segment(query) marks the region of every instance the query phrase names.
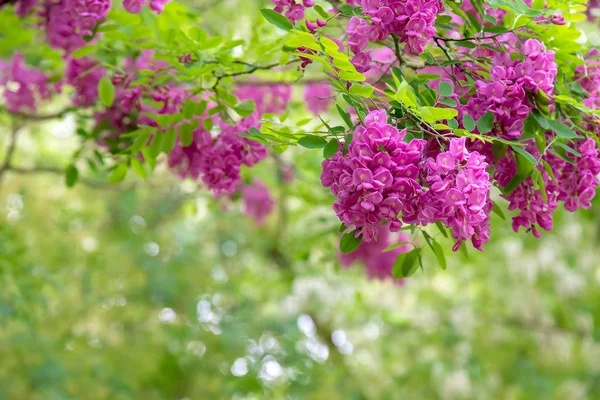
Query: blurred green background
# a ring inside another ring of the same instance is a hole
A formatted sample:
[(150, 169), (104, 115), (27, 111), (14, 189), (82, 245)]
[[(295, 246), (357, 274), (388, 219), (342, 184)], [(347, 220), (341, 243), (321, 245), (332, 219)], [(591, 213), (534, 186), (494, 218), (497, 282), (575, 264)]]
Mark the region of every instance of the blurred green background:
[[(284, 155), (297, 165), (295, 184), (278, 187), (273, 159), (259, 165), (259, 174), (271, 187), (274, 196), (281, 200), (265, 226), (259, 227), (241, 212), (240, 201), (219, 202), (191, 181), (183, 182), (161, 169), (147, 183), (133, 178), (115, 187), (90, 178), (68, 190), (60, 173), (6, 174), (0, 189), (0, 399), (494, 399), (600, 399), (600, 260), (597, 255), (599, 216), (592, 211), (574, 214), (558, 211), (554, 231), (537, 240), (528, 235), (511, 233), (510, 223), (495, 216), (492, 239), (484, 252), (453, 253), (444, 272), (428, 257), (424, 269), (402, 285), (367, 280), (361, 267), (340, 270), (336, 255), (338, 222), (327, 203), (328, 192), (318, 184), (319, 151), (302, 150)], [(68, 122), (33, 125), (20, 136), (15, 165), (65, 165), (69, 148), (77, 143)]]
[[(35, 400), (98, 399), (329, 399), (600, 399), (600, 259), (599, 255), (600, 199), (593, 210), (571, 214), (561, 209), (555, 216), (555, 230), (539, 240), (523, 233), (513, 234), (509, 221), (494, 216), (492, 238), (484, 251), (448, 255), (448, 270), (442, 272), (433, 259), (425, 257), (425, 268), (401, 286), (367, 279), (360, 265), (341, 270), (337, 257), (339, 223), (331, 209), (329, 191), (319, 184), (320, 152), (303, 150), (285, 152), (283, 161), (295, 165), (295, 183), (282, 186), (277, 178), (279, 165), (270, 158), (254, 170), (269, 186), (279, 203), (265, 226), (259, 227), (241, 212), (240, 200), (216, 202), (209, 192), (160, 168), (147, 183), (133, 177), (119, 185), (109, 185), (85, 169), (76, 188), (67, 189), (61, 172), (78, 144), (71, 120), (30, 124), (20, 135), (14, 163), (26, 170), (6, 172), (0, 187), (0, 399)], [(247, 35), (259, 40), (258, 8), (269, 2), (229, 0), (194, 4), (206, 12), (204, 28), (213, 33)], [(4, 152), (9, 135), (7, 120), (0, 122), (0, 145)], [(299, 93), (290, 107), (302, 108)], [(41, 165), (50, 171), (26, 172)]]

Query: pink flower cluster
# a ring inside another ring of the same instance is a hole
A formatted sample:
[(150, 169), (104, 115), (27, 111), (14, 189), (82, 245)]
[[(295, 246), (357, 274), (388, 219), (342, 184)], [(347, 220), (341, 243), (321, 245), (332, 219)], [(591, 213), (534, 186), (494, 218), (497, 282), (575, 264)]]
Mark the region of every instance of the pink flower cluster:
[[(553, 222), (552, 214), (558, 206), (557, 197), (557, 188), (541, 165), (538, 169), (542, 177), (546, 192), (546, 196), (537, 188), (535, 183), (531, 177), (526, 179), (509, 195), (502, 195), (502, 197), (509, 201), (509, 210), (519, 210), (519, 214), (513, 218), (512, 226), (514, 231), (517, 233), (520, 227), (524, 227), (526, 232), (531, 232), (536, 237), (542, 236), (536, 227), (538, 226), (547, 231), (552, 230)], [(511, 151), (497, 163), (496, 172), (494, 176), (496, 180), (501, 187), (505, 187), (517, 173), (515, 154)], [(535, 143), (529, 143), (525, 149), (538, 159), (540, 155)]]
[(585, 105), (593, 109), (599, 109), (600, 100), (600, 51), (592, 47), (586, 56), (586, 60), (585, 64), (577, 66), (575, 73), (576, 80), (587, 93), (588, 91), (589, 97), (583, 101)]
[(582, 141), (577, 141), (576, 149), (581, 155), (574, 159), (574, 164), (569, 163), (551, 154), (548, 156), (554, 158), (552, 164), (561, 172), (557, 178), (559, 184), (559, 188), (558, 200), (563, 201), (566, 211), (574, 212), (579, 208), (588, 209), (591, 205), (590, 201), (594, 198), (596, 189), (599, 183), (598, 176), (600, 173), (600, 152), (597, 148), (594, 139), (590, 138)]
[(255, 219), (258, 225), (263, 225), (267, 216), (271, 214), (275, 204), (274, 200), (271, 196), (268, 188), (262, 181), (255, 179), (251, 185), (244, 185), (241, 190), (243, 201), (245, 214)]
[(63, 11), (71, 20), (76, 33), (82, 36), (91, 36), (97, 24), (105, 19), (111, 7), (111, 0), (64, 0), (64, 6)]
[(36, 69), (27, 67), (22, 54), (18, 52), (13, 57), (10, 63), (0, 60), (0, 85), (3, 89), (7, 105), (8, 112), (17, 112), (25, 110), (36, 111), (38, 101), (49, 98), (51, 94), (51, 90), (47, 83), (48, 77), (42, 72)]
[(298, 3), (294, 0), (272, 0), (275, 6), (274, 11), (284, 14), (294, 25), (298, 21), (303, 19), (305, 14), (305, 8), (309, 8), (314, 6), (315, 2), (312, 0), (302, 0)]
[(404, 51), (408, 53), (419, 53), (423, 51), (426, 44), (431, 41), (436, 32), (434, 27), (436, 16), (445, 10), (440, 0), (409, 0), (405, 1), (387, 0), (362, 0), (363, 15), (369, 18), (370, 22), (355, 16), (351, 18), (347, 26), (348, 44), (355, 56), (351, 60), (359, 72), (367, 72), (371, 61), (371, 51), (367, 49), (369, 42), (376, 42), (385, 40), (391, 35), (395, 35), (400, 43), (405, 43)]
[(419, 223), (424, 225), (438, 221), (443, 222), (447, 227), (452, 229), (452, 237), (457, 240), (453, 249), (457, 250), (463, 241), (470, 239), (475, 248), (482, 250), (482, 245), (488, 241), (490, 233), (489, 222), (489, 217), (493, 204), (489, 198), (489, 192), (491, 185), (489, 174), (486, 170), (488, 165), (483, 156), (476, 152), (469, 152), (466, 147), (466, 138), (452, 138), (449, 143), (447, 151), (439, 153), (435, 159), (429, 158), (426, 165), (427, 169), (425, 180), (429, 190), (422, 195), (420, 199), (421, 209)]
[(373, 239), (382, 223), (389, 223), (389, 230), (398, 231), (403, 223), (397, 218), (400, 213), (405, 221), (410, 223), (418, 219), (417, 201), (423, 190), (417, 181), (419, 177), (419, 164), (422, 160), (425, 141), (420, 139), (414, 139), (407, 143), (403, 141), (406, 130), (401, 131), (387, 123), (387, 114), (384, 110), (371, 112), (364, 120), (364, 126), (358, 127), (345, 155), (340, 150), (331, 158), (323, 161), (321, 179), (323, 185), (329, 187), (338, 200), (334, 202), (333, 207), (340, 220), (348, 226), (354, 225), (358, 229), (356, 234), (362, 234), (364, 240), (369, 241)]
[(331, 158), (323, 161), (321, 179), (324, 186), (329, 187), (338, 200), (334, 202), (333, 207), (341, 221), (347, 226), (354, 226), (365, 242), (373, 240), (382, 224), (391, 231), (399, 231), (403, 223), (426, 226), (439, 220), (452, 230), (452, 235), (456, 242), (453, 250), (457, 251), (463, 241), (470, 239), (476, 249), (480, 250), (490, 237), (489, 217), (493, 204), (489, 198), (491, 184), (484, 155), (467, 151), (465, 138), (454, 138), (449, 141), (447, 151), (439, 152), (435, 158), (427, 158), (423, 152), (427, 141), (420, 139), (413, 139), (408, 143), (403, 140), (407, 130), (400, 131), (387, 123), (386, 111), (373, 111), (365, 118), (363, 126), (357, 128), (344, 156), (341, 150)]
[(495, 135), (507, 139), (513, 139), (521, 137), (523, 128), (523, 123), (534, 107), (528, 98), (528, 93), (534, 95), (540, 90), (551, 96), (554, 92), (554, 82), (557, 72), (557, 66), (554, 60), (554, 52), (545, 50), (543, 44), (534, 39), (527, 39), (522, 48), (524, 59), (512, 61), (506, 53), (499, 54), (495, 53), (493, 60), (497, 65), (491, 68), (489, 81), (477, 80), (475, 84), (477, 92), (472, 96), (464, 109), (474, 120), (479, 118), (488, 111), (494, 113)]
[(361, 242), (357, 249), (351, 253), (339, 255), (341, 263), (344, 267), (348, 267), (357, 262), (363, 262), (365, 267), (366, 274), (369, 279), (377, 279), (382, 280), (391, 279), (397, 284), (403, 284), (405, 280), (403, 279), (398, 280), (393, 277), (392, 271), (395, 261), (400, 254), (407, 252), (411, 249), (409, 244), (405, 244), (387, 252), (382, 251), (387, 247), (398, 242), (410, 242), (409, 236), (404, 233), (401, 233), (393, 240), (387, 227), (379, 226), (375, 240), (369, 242), (365, 241)]
[(169, 167), (180, 172), (180, 176), (184, 177), (189, 176), (195, 179), (200, 178), (204, 184), (218, 196), (227, 195), (234, 193), (241, 179), (241, 170), (242, 164), (250, 167), (268, 156), (266, 147), (255, 141), (241, 137), (237, 132), (247, 132), (251, 127), (260, 128), (256, 115), (252, 115), (233, 126), (221, 123), (221, 133), (214, 137), (202, 127), (195, 130), (192, 144), (186, 148), (179, 143), (169, 155)]
[(292, 86), (284, 83), (280, 84), (267, 85), (253, 84), (249, 82), (237, 86), (235, 92), (237, 98), (241, 101), (254, 101), (256, 108), (256, 112), (260, 115), (267, 113), (283, 113), (286, 109), (287, 105), (291, 99), (292, 91)]
[(307, 109), (316, 115), (327, 111), (331, 106), (333, 102), (333, 92), (330, 85), (325, 82), (321, 83), (310, 83), (305, 86), (304, 93), (304, 100), (306, 103)]
[(123, 0), (123, 6), (127, 11), (131, 13), (136, 14), (140, 12), (143, 5), (148, 5), (155, 13), (159, 14), (163, 11), (165, 6), (170, 0)]
[(73, 104), (77, 106), (86, 107), (93, 105), (98, 100), (98, 85), (105, 72), (103, 67), (95, 61), (89, 58), (69, 59), (65, 73), (66, 82), (74, 87), (75, 93), (73, 100)]
[(50, 0), (46, 0), (45, 6), (41, 12), (45, 27), (47, 40), (50, 45), (55, 48), (64, 50), (68, 54), (86, 45), (81, 34), (77, 31), (78, 25), (78, 21), (65, 11), (67, 4), (66, 0), (60, 0), (56, 2)]

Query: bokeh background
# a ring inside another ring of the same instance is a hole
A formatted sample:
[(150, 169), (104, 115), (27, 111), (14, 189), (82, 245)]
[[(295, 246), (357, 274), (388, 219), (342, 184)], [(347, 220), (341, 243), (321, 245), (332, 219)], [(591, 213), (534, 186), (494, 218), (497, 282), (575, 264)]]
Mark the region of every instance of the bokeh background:
[[(321, 154), (302, 148), (284, 153), (283, 160), (266, 160), (254, 170), (269, 187), (278, 205), (262, 227), (243, 213), (239, 199), (218, 200), (193, 181), (182, 181), (160, 166), (147, 182), (133, 176), (116, 186), (86, 170), (75, 188), (66, 188), (62, 172), (77, 144), (73, 120), (29, 123), (20, 136), (14, 160), (23, 169), (6, 172), (0, 187), (0, 399), (179, 399), (600, 399), (600, 200), (594, 209), (576, 214), (557, 211), (554, 230), (540, 239), (512, 231), (510, 223), (494, 215), (492, 238), (482, 254), (473, 250), (448, 255), (448, 269), (443, 271), (426, 255), (423, 269), (401, 285), (388, 281), (368, 280), (360, 263), (349, 269), (341, 268), (337, 257), (339, 223), (328, 204), (331, 195), (319, 182)], [(269, 2), (227, 0), (192, 4), (206, 12), (204, 28), (212, 34), (259, 35), (258, 8)], [(292, 185), (278, 179), (281, 162), (295, 165)], [(9, 119), (0, 120), (1, 149), (7, 147)], [(300, 86), (290, 107), (303, 110)], [(583, 25), (592, 40), (598, 35), (594, 25)], [(297, 120), (311, 116), (305, 111), (297, 111)], [(449, 249), (452, 243), (440, 240)]]

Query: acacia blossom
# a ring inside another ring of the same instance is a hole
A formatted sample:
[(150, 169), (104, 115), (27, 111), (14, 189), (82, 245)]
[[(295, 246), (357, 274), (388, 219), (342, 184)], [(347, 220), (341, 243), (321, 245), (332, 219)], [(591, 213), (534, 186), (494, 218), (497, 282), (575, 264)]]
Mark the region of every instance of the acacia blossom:
[[(171, 152), (168, 159), (169, 167), (178, 173), (182, 178), (189, 177), (200, 180), (217, 196), (231, 195), (235, 192), (241, 179), (241, 171), (242, 165), (250, 167), (267, 157), (267, 148), (258, 142), (241, 137), (238, 133), (246, 133), (252, 127), (259, 129), (260, 125), (256, 112), (233, 126), (217, 120), (214, 116), (210, 116), (206, 115), (196, 119), (200, 122), (198, 128), (194, 130), (192, 143), (188, 146), (183, 146), (180, 140)], [(203, 121), (209, 118), (213, 119), (221, 131), (218, 135), (214, 136), (204, 128)]]
[(3, 88), (6, 103), (6, 107), (9, 112), (18, 112), (26, 109), (30, 111), (36, 111), (38, 100), (47, 99), (51, 96), (51, 90), (47, 83), (48, 78), (46, 74), (34, 68), (27, 67), (22, 53), (18, 52), (14, 54), (10, 63), (0, 60), (0, 84)]
[(93, 105), (96, 101), (98, 97), (98, 84), (105, 72), (103, 67), (92, 59), (84, 57), (85, 58), (69, 59), (65, 73), (65, 77), (68, 84), (73, 85), (75, 92), (73, 99), (73, 104), (78, 106), (85, 107)]
[(385, 40), (392, 34), (399, 43), (405, 43), (404, 51), (408, 53), (421, 53), (428, 42), (432, 40), (435, 34), (434, 26), (437, 15), (445, 10), (440, 0), (408, 0), (404, 2), (392, 0), (361, 0), (360, 4), (363, 9), (362, 14), (370, 20), (370, 22), (355, 16), (350, 19), (346, 28), (346, 33), (349, 37), (348, 44), (354, 56), (351, 60), (358, 72), (367, 72), (372, 58), (371, 50), (365, 50), (370, 42), (376, 42)]
[[(298, 21), (303, 19), (305, 15), (305, 9), (313, 7), (316, 3), (312, 0), (272, 0), (274, 6), (274, 11), (281, 13), (290, 20), (293, 25)], [(305, 23), (308, 30), (312, 33), (314, 33), (318, 27), (323, 27), (327, 24), (324, 20), (317, 18), (315, 22), (312, 22), (306, 18)]]
[(267, 216), (271, 214), (275, 204), (274, 200), (271, 196), (268, 188), (261, 180), (255, 179), (251, 185), (243, 185), (241, 189), (245, 214), (255, 219), (256, 223), (259, 225), (263, 225)]
[(475, 80), (476, 94), (472, 96), (462, 110), (476, 120), (489, 111), (494, 114), (494, 128), (491, 134), (507, 139), (515, 139), (522, 136), (523, 122), (533, 109), (535, 105), (528, 99), (528, 93), (535, 96), (540, 90), (550, 97), (554, 92), (554, 82), (557, 72), (557, 66), (554, 60), (554, 52), (545, 50), (543, 44), (534, 39), (528, 39), (523, 46), (523, 60), (511, 60), (507, 53), (494, 53), (492, 60), (497, 64), (491, 68), (489, 80)]
[(551, 159), (553, 167), (560, 173), (557, 177), (559, 194), (557, 199), (564, 202), (564, 206), (567, 211), (573, 212), (580, 208), (586, 209), (591, 207), (591, 200), (594, 198), (596, 189), (599, 183), (598, 176), (600, 173), (600, 152), (597, 148), (594, 139), (590, 138), (576, 143), (575, 150), (582, 155), (577, 157), (570, 155), (568, 156), (573, 160), (573, 164), (565, 161), (551, 154), (547, 155), (553, 159)]
[(476, 249), (483, 250), (482, 245), (488, 241), (490, 233), (489, 224), (489, 217), (493, 204), (489, 198), (489, 192), (491, 185), (489, 174), (486, 170), (488, 165), (484, 157), (477, 152), (469, 152), (466, 147), (466, 138), (452, 138), (449, 143), (447, 151), (439, 153), (435, 159), (429, 158), (426, 164), (426, 182), (429, 190), (420, 197), (420, 208), (419, 223), (425, 225), (438, 221), (442, 222), (452, 230), (452, 235), (456, 242), (453, 250), (457, 250), (463, 241), (470, 239)]
[(241, 101), (253, 101), (255, 104), (255, 109), (258, 114), (261, 115), (265, 113), (280, 113), (284, 112), (291, 98), (292, 92), (292, 86), (286, 83), (270, 85), (264, 85), (248, 83), (237, 85), (235, 92), (237, 98)]
[(387, 252), (382, 252), (385, 248), (395, 243), (402, 242), (409, 242), (410, 238), (407, 234), (403, 233), (398, 234), (394, 239), (386, 227), (380, 226), (377, 233), (375, 240), (367, 242), (363, 241), (354, 252), (346, 254), (340, 253), (339, 256), (342, 266), (348, 268), (358, 261), (364, 263), (365, 270), (366, 274), (369, 279), (390, 280), (397, 284), (401, 285), (406, 281), (403, 279), (397, 279), (393, 277), (392, 272), (393, 266), (395, 261), (400, 254), (408, 252), (412, 247), (407, 243)]
[(426, 142), (421, 139), (413, 139), (408, 143), (403, 141), (407, 129), (400, 130), (388, 124), (386, 110), (372, 112), (365, 117), (364, 126), (360, 126), (355, 130), (352, 142), (348, 145), (347, 154), (343, 154), (342, 148), (331, 158), (323, 161), (321, 179), (323, 186), (329, 187), (338, 200), (334, 202), (333, 207), (340, 220), (348, 226), (356, 226), (357, 235), (361, 234), (364, 240), (369, 241), (373, 239), (382, 223), (389, 223), (389, 230), (397, 231), (403, 226), (397, 215), (402, 214), (403, 220), (409, 223), (416, 221), (418, 216), (417, 201), (422, 189), (417, 180), (419, 176), (419, 164), (422, 158), (422, 153)]
[(322, 83), (310, 83), (305, 86), (304, 93), (304, 99), (306, 103), (307, 109), (316, 115), (327, 111), (333, 102), (333, 92), (330, 85), (324, 82)]
[[(536, 237), (541, 237), (541, 233), (537, 229), (538, 226), (547, 231), (552, 230), (553, 222), (552, 214), (558, 206), (557, 197), (557, 188), (541, 165), (538, 169), (543, 179), (546, 193), (543, 194), (531, 177), (526, 178), (523, 182), (519, 184), (513, 192), (508, 195), (502, 195), (502, 197), (509, 201), (508, 210), (519, 210), (519, 214), (513, 218), (512, 226), (514, 231), (517, 233), (520, 227), (524, 227), (526, 232), (530, 232)], [(495, 177), (496, 180), (501, 187), (506, 187), (511, 180), (517, 173), (516, 154), (511, 151), (497, 163)], [(537, 158), (539, 157), (539, 152), (535, 143), (529, 143), (525, 149)]]
[(148, 5), (155, 13), (159, 14), (163, 11), (165, 6), (170, 0), (123, 0), (123, 6), (127, 11), (131, 13), (136, 14), (140, 12), (143, 5)]

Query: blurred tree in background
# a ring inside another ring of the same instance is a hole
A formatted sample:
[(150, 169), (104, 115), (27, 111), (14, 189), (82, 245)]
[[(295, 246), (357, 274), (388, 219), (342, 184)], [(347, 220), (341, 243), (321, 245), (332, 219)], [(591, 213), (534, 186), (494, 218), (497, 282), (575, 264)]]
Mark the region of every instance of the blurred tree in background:
[[(179, 180), (161, 164), (147, 181), (131, 177), (117, 184), (107, 184), (104, 172), (81, 167), (78, 185), (68, 189), (62, 172), (79, 146), (74, 119), (30, 121), (20, 129), (17, 146), (11, 147), (12, 120), (1, 115), (0, 129), (4, 149), (13, 149), (12, 164), (0, 172), (0, 399), (34, 400), (101, 399), (447, 399), (600, 399), (600, 315), (599, 200), (592, 209), (574, 214), (561, 209), (555, 213), (555, 229), (540, 240), (524, 233), (514, 234), (509, 221), (493, 215), (494, 234), (484, 252), (467, 251), (447, 254), (448, 270), (439, 269), (433, 254), (424, 254), (424, 272), (402, 282), (367, 280), (361, 263), (343, 269), (337, 256), (339, 221), (332, 217), (330, 193), (320, 185), (321, 153), (298, 148), (264, 161), (242, 176), (246, 182), (259, 175), (278, 201), (262, 226), (246, 215), (240, 199), (216, 200), (211, 192), (192, 180)], [(267, 1), (222, 0), (187, 3), (201, 12), (203, 27), (210, 35), (259, 37), (272, 28), (259, 17), (259, 8), (270, 5)], [(313, 118), (304, 108), (300, 82), (288, 107), (296, 110), (296, 120)], [(453, 240), (437, 236), (448, 249)], [(285, 183), (284, 174), (293, 174), (293, 184)], [(590, 39), (598, 34), (590, 24)]]

